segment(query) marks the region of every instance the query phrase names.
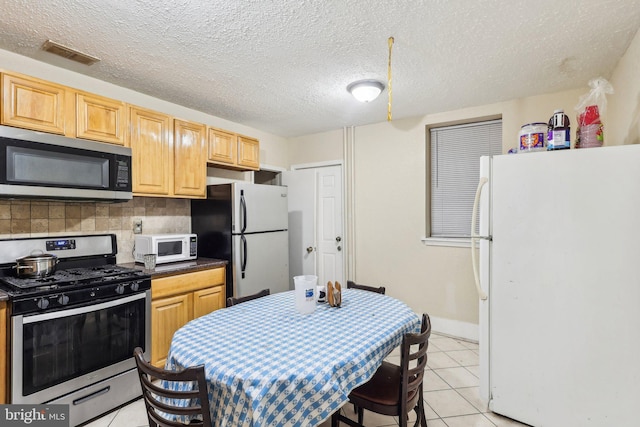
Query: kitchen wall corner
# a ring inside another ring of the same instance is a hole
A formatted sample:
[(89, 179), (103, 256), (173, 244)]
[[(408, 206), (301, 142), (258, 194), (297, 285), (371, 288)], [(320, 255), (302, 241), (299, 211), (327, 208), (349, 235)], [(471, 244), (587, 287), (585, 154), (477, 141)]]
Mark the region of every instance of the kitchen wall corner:
[(92, 203), (62, 202), (27, 200), (0, 200), (0, 239), (70, 235), (114, 233), (117, 238), (118, 249), (117, 262), (122, 263), (134, 262), (132, 254), (134, 241), (133, 226), (133, 219), (143, 219), (143, 234), (164, 233), (189, 233), (191, 229), (190, 210), (190, 200), (184, 199), (136, 197), (126, 203)]

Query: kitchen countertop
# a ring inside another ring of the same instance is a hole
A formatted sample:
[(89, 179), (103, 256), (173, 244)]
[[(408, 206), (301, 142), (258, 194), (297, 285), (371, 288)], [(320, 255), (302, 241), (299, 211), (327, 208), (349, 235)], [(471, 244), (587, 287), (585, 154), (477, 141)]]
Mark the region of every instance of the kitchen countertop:
[(224, 260), (199, 257), (197, 260), (185, 261), (156, 265), (156, 268), (151, 270), (145, 269), (143, 264), (133, 263), (129, 263), (119, 264), (120, 266), (140, 270), (151, 275), (152, 279), (169, 276), (193, 272), (203, 270), (217, 268), (226, 266), (228, 262)]
[(5, 292), (1, 291), (0, 292), (0, 301), (5, 301), (9, 299), (9, 297)]

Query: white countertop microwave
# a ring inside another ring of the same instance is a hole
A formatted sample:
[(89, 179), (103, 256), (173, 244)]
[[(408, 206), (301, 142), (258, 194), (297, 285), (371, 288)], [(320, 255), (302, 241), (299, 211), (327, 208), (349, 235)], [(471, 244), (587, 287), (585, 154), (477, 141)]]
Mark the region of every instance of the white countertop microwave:
[(197, 234), (153, 234), (151, 235), (136, 235), (134, 241), (134, 256), (135, 262), (144, 263), (144, 254), (156, 254), (156, 264), (166, 263), (197, 259)]

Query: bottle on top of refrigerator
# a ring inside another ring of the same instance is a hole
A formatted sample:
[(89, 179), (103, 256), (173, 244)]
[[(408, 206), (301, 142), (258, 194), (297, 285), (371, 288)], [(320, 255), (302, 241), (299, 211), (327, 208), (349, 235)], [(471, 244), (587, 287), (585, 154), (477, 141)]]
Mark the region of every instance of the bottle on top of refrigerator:
[(563, 110), (555, 110), (553, 116), (549, 119), (547, 138), (547, 150), (570, 149), (570, 122), (568, 117)]
[(536, 122), (523, 125), (519, 133), (519, 140), (518, 151), (519, 153), (539, 151), (545, 151), (545, 144), (547, 128), (547, 123)]

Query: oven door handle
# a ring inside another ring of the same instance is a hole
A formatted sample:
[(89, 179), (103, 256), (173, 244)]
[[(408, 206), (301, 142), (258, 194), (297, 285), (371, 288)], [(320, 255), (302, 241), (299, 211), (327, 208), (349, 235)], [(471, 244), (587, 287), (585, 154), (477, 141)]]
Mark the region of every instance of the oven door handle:
[(98, 304), (76, 308), (64, 309), (53, 312), (34, 315), (18, 316), (16, 317), (22, 317), (22, 323), (27, 324), (47, 320), (54, 319), (76, 315), (88, 313), (105, 309), (125, 304), (142, 299), (146, 298), (146, 292), (142, 293), (139, 293)]

